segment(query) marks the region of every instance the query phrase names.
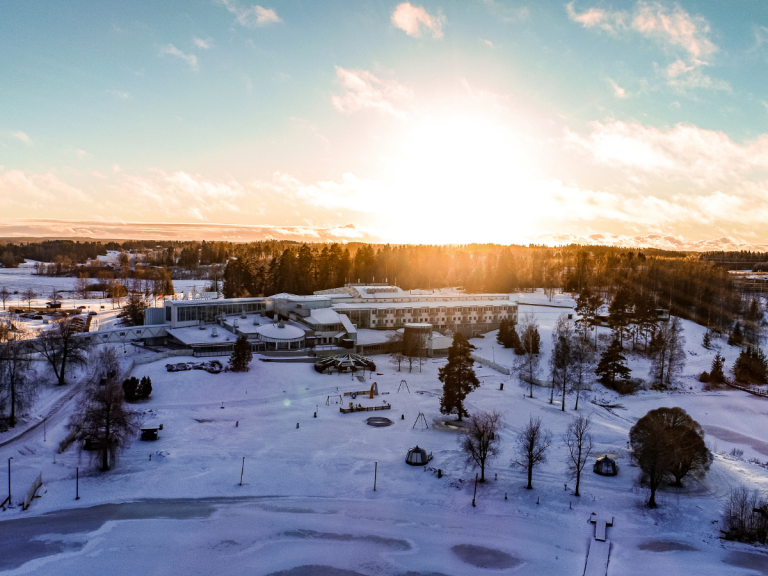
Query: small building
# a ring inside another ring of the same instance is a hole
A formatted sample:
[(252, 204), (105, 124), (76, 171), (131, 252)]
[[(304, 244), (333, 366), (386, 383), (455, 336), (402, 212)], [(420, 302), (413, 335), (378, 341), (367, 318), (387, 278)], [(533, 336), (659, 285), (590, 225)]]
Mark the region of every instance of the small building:
[(405, 462), (410, 465), (415, 466), (422, 466), (426, 464), (433, 459), (432, 453), (427, 454), (426, 450), (417, 446), (409, 449)]
[(163, 425), (157, 423), (153, 421), (150, 421), (143, 424), (140, 429), (140, 439), (143, 441), (155, 441), (159, 439), (158, 431), (163, 429)]
[(616, 476), (618, 473), (618, 467), (615, 461), (606, 455), (602, 457), (597, 459), (594, 465), (593, 469), (594, 473), (604, 476)]
[(298, 327), (286, 323), (281, 320), (276, 323), (260, 325), (255, 331), (259, 340), (265, 344), (267, 350), (297, 350), (304, 347), (305, 331)]

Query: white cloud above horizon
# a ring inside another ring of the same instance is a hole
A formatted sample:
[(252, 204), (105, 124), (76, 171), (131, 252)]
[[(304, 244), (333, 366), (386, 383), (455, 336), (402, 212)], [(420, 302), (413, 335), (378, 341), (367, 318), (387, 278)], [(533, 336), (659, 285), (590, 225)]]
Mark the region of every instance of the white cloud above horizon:
[(405, 2), (398, 5), (392, 14), (391, 19), (392, 24), (397, 28), (402, 30), (408, 35), (414, 37), (420, 37), (424, 28), (431, 31), (433, 38), (438, 39), (443, 37), (442, 27), (445, 22), (445, 18), (442, 14), (430, 15), (423, 7), (410, 4), (410, 2)]
[(198, 69), (198, 63), (197, 56), (193, 54), (187, 54), (172, 44), (168, 44), (160, 48), (160, 55), (170, 55), (178, 58), (186, 62), (192, 70), (197, 71)]
[(350, 113), (366, 109), (371, 109), (386, 114), (402, 117), (406, 114), (402, 106), (414, 99), (413, 91), (393, 80), (382, 80), (367, 70), (349, 70), (336, 66), (336, 74), (345, 92), (341, 95), (334, 95), (331, 99), (333, 106), (341, 112)]
[(229, 12), (235, 15), (237, 22), (245, 27), (256, 28), (282, 22), (282, 19), (279, 17), (274, 9), (265, 8), (259, 5), (254, 5), (247, 8), (242, 7), (234, 0), (219, 0), (219, 2), (225, 6)]
[(707, 60), (719, 49), (710, 38), (711, 30), (709, 23), (702, 17), (691, 15), (678, 4), (665, 2), (638, 0), (632, 12), (591, 7), (581, 12), (575, 10), (575, 0), (565, 5), (569, 18), (587, 28), (597, 28), (615, 37), (629, 33), (636, 33), (658, 43), (669, 53), (682, 52), (684, 59), (678, 59), (660, 72), (671, 86), (681, 90), (695, 88), (730, 90), (730, 85), (725, 81), (713, 79), (701, 72), (701, 68), (712, 64)]
[(25, 132), (21, 131), (11, 131), (10, 135), (23, 143), (28, 146), (32, 146), (33, 142), (31, 138)]

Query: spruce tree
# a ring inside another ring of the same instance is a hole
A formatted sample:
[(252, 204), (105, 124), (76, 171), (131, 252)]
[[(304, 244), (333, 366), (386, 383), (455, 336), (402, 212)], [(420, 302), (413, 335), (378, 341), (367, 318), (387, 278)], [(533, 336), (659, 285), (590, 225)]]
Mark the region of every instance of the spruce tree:
[(703, 344), (704, 348), (709, 349), (711, 344), (711, 338), (709, 330), (707, 330), (703, 338)]
[(601, 382), (611, 386), (615, 385), (617, 377), (625, 380), (629, 378), (631, 371), (625, 364), (626, 360), (622, 353), (622, 345), (617, 335), (610, 346), (602, 353), (596, 372)]
[(516, 355), (521, 355), (525, 354), (525, 350), (523, 347), (515, 327), (513, 324), (510, 324), (509, 331), (510, 342), (510, 346), (514, 351)]
[(229, 369), (234, 372), (241, 372), (249, 370), (249, 365), (253, 357), (251, 346), (245, 335), (241, 335), (237, 339), (234, 346), (234, 349), (229, 361)]
[(497, 337), (497, 343), (505, 347), (505, 348), (509, 348), (509, 323), (507, 319), (501, 320), (499, 329)]
[(761, 348), (749, 346), (746, 350), (742, 350), (734, 365), (734, 374), (737, 381), (745, 383), (756, 384), (768, 384), (768, 361)]
[(439, 379), (443, 384), (443, 394), (440, 398), (440, 413), (445, 414), (457, 414), (459, 422), (469, 415), (464, 406), (464, 401), (468, 393), (479, 387), (480, 383), (473, 369), (474, 360), (470, 356), (473, 347), (461, 332), (456, 332), (453, 339), (453, 343), (449, 350), (447, 364), (439, 369)]
[(743, 343), (743, 335), (740, 323), (736, 321), (733, 331), (729, 334), (728, 345), (739, 346)]
[(710, 376), (710, 382), (715, 383), (725, 383), (724, 366), (724, 359), (718, 352), (712, 362)]

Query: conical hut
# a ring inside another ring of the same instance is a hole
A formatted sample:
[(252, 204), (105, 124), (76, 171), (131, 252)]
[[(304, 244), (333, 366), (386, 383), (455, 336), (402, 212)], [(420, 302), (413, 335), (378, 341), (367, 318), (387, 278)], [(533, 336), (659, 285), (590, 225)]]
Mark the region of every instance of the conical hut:
[(375, 363), (367, 357), (351, 353), (322, 358), (315, 363), (315, 371), (323, 373), (335, 370), (339, 372), (355, 372), (359, 370), (364, 370), (375, 371), (376, 367)]
[(618, 467), (615, 461), (606, 455), (602, 457), (597, 459), (592, 470), (597, 474), (605, 476), (614, 476), (618, 474)]

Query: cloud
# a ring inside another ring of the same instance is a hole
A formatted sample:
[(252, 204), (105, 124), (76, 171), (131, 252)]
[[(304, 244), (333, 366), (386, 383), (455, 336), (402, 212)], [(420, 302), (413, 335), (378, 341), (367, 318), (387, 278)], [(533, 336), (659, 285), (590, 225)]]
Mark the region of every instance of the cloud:
[(194, 44), (199, 48), (203, 49), (207, 49), (211, 48), (212, 44), (213, 43), (211, 38), (203, 39), (196, 37), (193, 40)]
[(282, 22), (282, 20), (277, 14), (274, 9), (268, 9), (258, 5), (247, 8), (240, 7), (234, 0), (219, 0), (227, 9), (230, 12), (235, 15), (236, 19), (241, 25), (252, 28), (261, 27), (276, 23)]
[(609, 78), (609, 83), (610, 83), (614, 90), (614, 95), (618, 98), (626, 98), (627, 96), (625, 89), (618, 85), (614, 80), (610, 79)]
[(62, 181), (52, 172), (41, 174), (27, 173), (21, 170), (5, 170), (0, 167), (0, 203), (4, 208), (4, 214), (11, 214), (16, 210), (31, 211), (68, 209), (73, 203), (83, 202), (86, 198), (85, 194), (80, 190)]
[(717, 181), (736, 181), (753, 174), (768, 170), (768, 134), (743, 144), (736, 143), (724, 133), (681, 123), (667, 130), (646, 126), (636, 122), (611, 121), (606, 123), (592, 122), (592, 131), (588, 136), (566, 131), (566, 144), (589, 155), (599, 164), (645, 173), (653, 176), (688, 180), (693, 183), (708, 184)]
[(670, 84), (678, 88), (699, 88), (726, 89), (727, 83), (713, 80), (699, 71), (698, 67), (710, 65), (707, 59), (717, 51), (717, 46), (709, 39), (710, 29), (709, 23), (702, 17), (692, 16), (677, 4), (669, 4), (639, 0), (631, 13), (627, 11), (615, 11), (597, 8), (590, 8), (582, 12), (576, 12), (573, 1), (567, 4), (566, 9), (570, 19), (581, 24), (586, 28), (599, 28), (614, 36), (629, 32), (639, 34), (656, 42), (670, 52), (682, 53), (685, 59), (678, 59), (667, 68), (665, 74)]
[(420, 37), (422, 32), (422, 26), (431, 31), (434, 39), (443, 37), (442, 26), (445, 22), (445, 17), (440, 14), (433, 16), (428, 13), (423, 7), (418, 6), (414, 6), (408, 2), (404, 2), (397, 6), (392, 15), (391, 20), (394, 26), (406, 32), (407, 36)]
[(81, 149), (77, 149), (76, 148), (75, 153), (80, 159), (87, 159), (92, 158), (92, 154), (89, 153)]
[(410, 89), (394, 81), (381, 80), (369, 71), (361, 70), (349, 70), (336, 66), (336, 72), (344, 90), (344, 95), (332, 95), (332, 103), (335, 108), (342, 112), (350, 113), (365, 109), (372, 109), (382, 113), (400, 117), (405, 116), (405, 112), (399, 107), (401, 103), (405, 103), (413, 99), (414, 95)]
[(16, 132), (11, 132), (11, 136), (19, 140), (25, 144), (29, 146), (33, 145), (32, 139), (28, 135), (22, 131), (14, 131)]
[(173, 44), (169, 44), (162, 47), (160, 51), (160, 55), (165, 54), (174, 56), (179, 58), (185, 61), (189, 65), (191, 69), (196, 70), (198, 69), (198, 65), (197, 56), (192, 54), (187, 54), (177, 48)]
[(119, 99), (124, 99), (122, 100), (128, 99), (130, 98), (130, 94), (128, 92), (122, 91), (115, 89), (109, 89), (105, 91), (111, 95)]

